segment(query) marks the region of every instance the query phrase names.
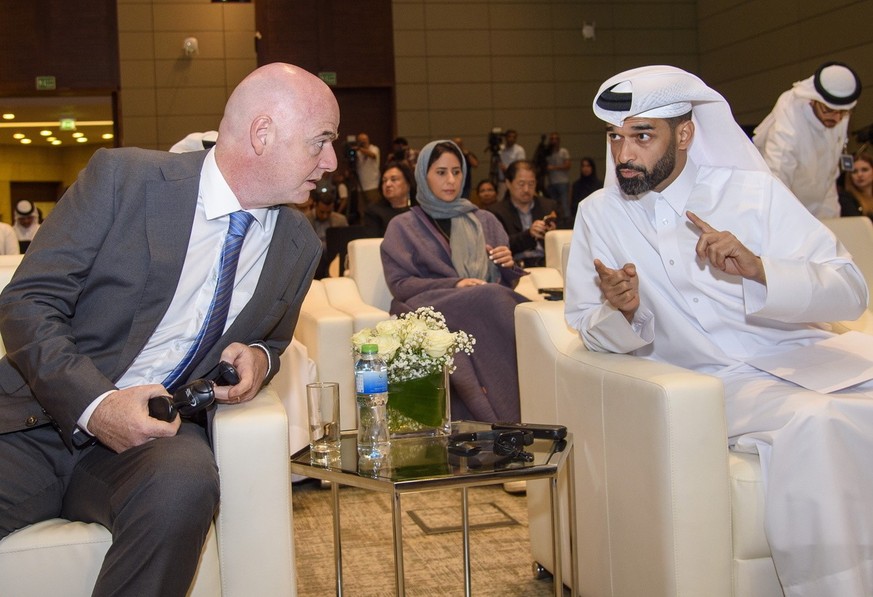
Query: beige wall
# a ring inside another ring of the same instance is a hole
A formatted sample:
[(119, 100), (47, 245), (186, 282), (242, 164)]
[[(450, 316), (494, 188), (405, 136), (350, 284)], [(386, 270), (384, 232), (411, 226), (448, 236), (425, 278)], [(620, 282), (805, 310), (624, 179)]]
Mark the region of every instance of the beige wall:
[[(51, 147), (28, 147), (24, 148), (0, 145), (0, 221), (12, 224), (12, 208), (10, 192), (10, 181), (41, 182), (61, 182), (65, 188), (73, 183), (93, 153), (101, 145), (92, 145), (61, 148)], [(44, 216), (48, 215), (44, 209)]]
[(862, 95), (850, 121), (850, 131), (873, 123), (873, 0), (829, 0), (825, 2), (811, 2), (807, 0), (771, 0), (751, 2), (744, 0), (698, 0), (699, 19), (700, 75), (709, 83), (721, 91), (732, 105), (736, 119), (742, 123), (756, 124), (769, 112), (779, 95), (791, 87), (792, 83), (811, 76), (821, 63), (831, 60), (843, 61), (854, 68), (868, 88)]
[[(604, 148), (601, 124), (594, 119), (590, 107), (593, 94), (604, 79), (620, 70), (651, 63), (668, 63), (695, 71), (728, 98), (740, 123), (756, 123), (767, 113), (779, 94), (827, 58), (850, 62), (873, 87), (873, 1), (829, 0), (826, 4), (801, 0), (606, 0), (599, 2), (576, 0), (541, 0), (534, 2), (503, 0), (393, 0), (396, 67), (398, 132), (418, 147), (435, 138), (461, 136), (482, 162), (474, 178), (487, 176), (487, 135), (492, 127), (517, 128), (521, 143), (531, 157), (541, 135), (557, 129), (574, 160), (591, 153), (602, 168)], [(190, 132), (217, 128), (228, 93), (257, 64), (254, 49), (254, 4), (213, 4), (207, 0), (118, 0), (123, 145), (166, 149)], [(33, 148), (24, 153), (0, 150), (0, 217), (9, 222), (8, 180), (60, 180), (69, 184), (88, 156), (60, 160)], [(873, 91), (865, 92), (852, 118), (852, 129), (873, 123)], [(185, 58), (181, 43), (190, 35), (199, 38), (199, 56)], [(595, 23), (595, 40), (583, 40), (581, 30), (584, 23)]]
[[(519, 142), (531, 158), (542, 135), (557, 130), (574, 161), (571, 178), (578, 176), (578, 159), (587, 154), (595, 157), (602, 168), (605, 145), (602, 126), (590, 112), (593, 96), (602, 81), (616, 72), (644, 64), (666, 63), (697, 70), (697, 4), (695, 0), (625, 1), (540, 0), (536, 2), (501, 0), (393, 0), (394, 12), (398, 132), (416, 148), (435, 138), (463, 136), (466, 146), (481, 158), (473, 181), (488, 175), (487, 134), (494, 126), (519, 130)], [(584, 23), (595, 23), (595, 40), (584, 40), (581, 29)]]
[[(122, 128), (124, 145), (166, 150), (190, 132), (218, 129), (227, 97), (239, 81), (256, 67), (254, 4), (212, 3), (208, 0), (118, 0), (119, 45), (120, 51)], [(197, 37), (200, 52), (192, 58), (186, 57), (183, 48), (184, 39), (190, 36)]]

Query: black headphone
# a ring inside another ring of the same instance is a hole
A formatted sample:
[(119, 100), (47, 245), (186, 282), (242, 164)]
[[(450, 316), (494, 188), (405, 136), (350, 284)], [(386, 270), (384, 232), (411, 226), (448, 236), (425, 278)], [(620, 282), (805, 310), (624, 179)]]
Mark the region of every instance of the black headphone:
[(472, 456), (489, 451), (512, 460), (521, 460), (525, 462), (532, 462), (535, 456), (531, 453), (524, 451), (524, 447), (532, 444), (534, 439), (532, 431), (523, 430), (490, 430), (468, 433), (458, 433), (450, 436), (447, 448), (451, 453), (462, 456)]

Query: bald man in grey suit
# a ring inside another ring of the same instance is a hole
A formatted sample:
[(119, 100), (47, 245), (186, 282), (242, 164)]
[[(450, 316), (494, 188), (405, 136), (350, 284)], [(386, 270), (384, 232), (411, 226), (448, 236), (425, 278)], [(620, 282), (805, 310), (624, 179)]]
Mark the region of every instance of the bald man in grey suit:
[(254, 217), (241, 250), (226, 328), (181, 382), (207, 375), (221, 359), (232, 363), (241, 375), (238, 385), (216, 388), (216, 401), (230, 403), (251, 400), (278, 370), (280, 355), (291, 340), (301, 305), (318, 262), (321, 246), (305, 218), (287, 203), (302, 203), (321, 176), (337, 167), (333, 145), (339, 124), (339, 110), (332, 92), (317, 77), (290, 65), (276, 63), (259, 68), (242, 81), (228, 101), (214, 150), (181, 154), (133, 149), (99, 150), (45, 222), (12, 280), (0, 296), (0, 331), (8, 353), (0, 362), (0, 538), (28, 524), (56, 516), (104, 524), (114, 536), (93, 595), (185, 595), (194, 576), (202, 545), (219, 498), (217, 470), (204, 428), (189, 422), (165, 422), (148, 416), (148, 399), (168, 393), (161, 384), (196, 340), (215, 287), (220, 256), (231, 212), (244, 210)]

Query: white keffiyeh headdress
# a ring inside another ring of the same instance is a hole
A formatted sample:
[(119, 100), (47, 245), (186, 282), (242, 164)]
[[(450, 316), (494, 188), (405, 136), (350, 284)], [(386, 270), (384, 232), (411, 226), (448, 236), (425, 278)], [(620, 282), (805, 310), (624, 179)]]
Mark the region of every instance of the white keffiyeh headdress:
[[(689, 158), (699, 166), (716, 166), (770, 172), (765, 162), (749, 138), (736, 122), (725, 99), (696, 76), (673, 66), (658, 65), (638, 68), (615, 75), (602, 84), (594, 99), (593, 110), (598, 118), (616, 126), (622, 126), (625, 120), (632, 117), (651, 118), (668, 118), (685, 114), (691, 109), (695, 132), (689, 151)], [(605, 185), (617, 185), (611, 152), (607, 146)]]

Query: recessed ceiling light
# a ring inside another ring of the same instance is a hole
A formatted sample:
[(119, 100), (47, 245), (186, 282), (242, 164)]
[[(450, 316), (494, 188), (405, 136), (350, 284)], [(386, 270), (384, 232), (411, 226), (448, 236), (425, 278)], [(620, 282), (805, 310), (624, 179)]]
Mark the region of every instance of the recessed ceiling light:
[(113, 137), (115, 136), (111, 133), (104, 133), (102, 136), (102, 138), (107, 140), (115, 138)]
[(13, 138), (17, 140), (23, 139), (25, 136), (24, 134), (20, 133), (15, 133), (14, 135), (13, 133)]
[(46, 138), (46, 141), (51, 142), (52, 142), (58, 139), (57, 138), (53, 136), (50, 136)]
[(80, 132), (76, 132), (72, 134), (73, 139), (74, 138), (78, 138), (77, 139), (84, 136), (84, 133)]
[(79, 137), (75, 140), (80, 143), (84, 143), (88, 142), (88, 138), (84, 137)]
[(52, 145), (58, 145), (62, 144), (62, 141), (58, 139), (53, 139), (51, 142)]
[(31, 139), (27, 138), (23, 138), (19, 141), (23, 144), (28, 144), (32, 143)]
[(52, 131), (48, 130), (41, 130), (40, 133), (41, 136), (46, 137), (50, 136), (52, 135)]
[(15, 114), (11, 113), (5, 113), (1, 115), (4, 120), (12, 120), (15, 118)]

